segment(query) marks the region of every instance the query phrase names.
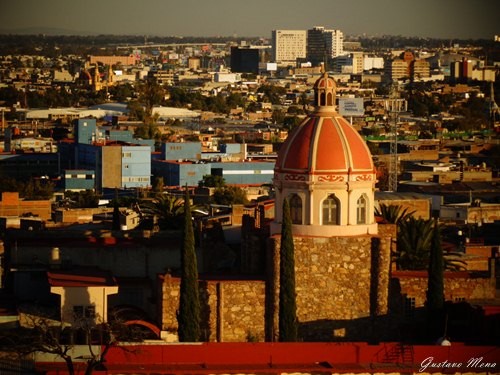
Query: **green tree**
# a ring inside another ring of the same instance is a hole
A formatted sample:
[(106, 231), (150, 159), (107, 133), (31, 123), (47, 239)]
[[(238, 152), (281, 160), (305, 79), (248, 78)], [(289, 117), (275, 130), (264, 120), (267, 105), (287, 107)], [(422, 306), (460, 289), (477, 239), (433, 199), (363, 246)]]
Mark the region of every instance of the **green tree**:
[(398, 226), (396, 259), (395, 259), (399, 269), (406, 270), (427, 270), (431, 241), (433, 232), (432, 229), (432, 220), (417, 219), (412, 216), (405, 220), (400, 221)]
[(295, 115), (291, 116), (286, 116), (283, 121), (283, 127), (288, 130), (291, 130), (300, 125), (303, 120), (303, 119)]
[(86, 191), (72, 192), (69, 191), (65, 193), (65, 197), (70, 199), (72, 202), (72, 207), (77, 208), (94, 208), (98, 207), (99, 203), (99, 195), (93, 190), (84, 190)]
[(281, 233), (280, 254), (280, 278), (279, 301), (279, 342), (292, 342), (297, 341), (298, 331), (296, 311), (295, 271), (294, 252), (294, 245), (292, 231), (292, 224), (288, 200), (285, 199), (283, 203), (283, 213)]
[(285, 115), (283, 111), (279, 109), (275, 109), (272, 113), (272, 120), (274, 124), (282, 125), (283, 124), (285, 119)]
[[(116, 346), (119, 338), (119, 332), (127, 328), (122, 322), (116, 322), (110, 323), (97, 320), (86, 318), (79, 319), (76, 325), (69, 326), (67, 322), (61, 322), (41, 316), (23, 313), (23, 326), (10, 329), (2, 329), (0, 333), (0, 350), (4, 355), (9, 354), (21, 358), (28, 358), (35, 353), (45, 353), (62, 359), (66, 366), (66, 373), (72, 375), (83, 372), (75, 364), (74, 349), (75, 345), (70, 337), (76, 337), (78, 333), (87, 338), (88, 345), (85, 353), (86, 363), (81, 364), (84, 375), (89, 375), (101, 368), (106, 361), (107, 354), (111, 348)], [(98, 352), (90, 343), (92, 338), (99, 338), (100, 346)], [(81, 345), (83, 351), (84, 345)]]
[(154, 200), (145, 204), (152, 214), (157, 216), (159, 220), (159, 225), (161, 229), (177, 229), (181, 227), (182, 223), (181, 219), (184, 214), (185, 207), (185, 203), (184, 199), (168, 194), (159, 194)]
[(119, 190), (115, 189), (115, 194), (113, 202), (113, 209), (112, 226), (112, 230), (120, 230), (120, 215), (118, 199), (118, 191)]
[(407, 212), (408, 208), (403, 209), (401, 205), (388, 205), (384, 203), (380, 203), (379, 208), (375, 207), (375, 215), (383, 218), (387, 222), (393, 224), (397, 224), (401, 221), (407, 220), (411, 216), (415, 213), (415, 211)]
[(155, 123), (157, 119), (153, 115), (153, 107), (156, 105), (162, 104), (165, 96), (165, 91), (160, 85), (155, 82), (149, 80), (144, 83), (139, 85), (138, 88), (139, 98), (138, 96), (139, 101), (144, 108), (145, 116), (144, 120), (145, 124)]
[(155, 177), (154, 182), (152, 188), (154, 193), (157, 194), (162, 194), (164, 189), (164, 181), (163, 177)]
[(433, 228), (429, 263), (428, 270), (428, 274), (427, 303), (426, 302), (427, 308), (431, 311), (441, 310), (444, 306), (444, 261), (438, 224), (436, 220)]
[(225, 186), (225, 181), (223, 177), (222, 176), (214, 175), (204, 175), (202, 180), (199, 182), (199, 186), (202, 187), (213, 187), (220, 188)]
[(245, 190), (239, 187), (235, 186), (223, 186), (225, 187), (217, 188), (214, 192), (213, 197), (213, 201), (217, 204), (223, 205), (242, 204), (247, 204), (248, 201)]
[(186, 186), (184, 202), (184, 219), (183, 242), (181, 252), (181, 272), (180, 299), (178, 317), (178, 331), (179, 341), (184, 342), (197, 342), (200, 338), (200, 306), (198, 284), (198, 278), (197, 263), (195, 249), (195, 242), (190, 204), (189, 192)]
[(157, 140), (161, 139), (161, 134), (159, 130), (158, 131), (158, 126), (152, 123), (146, 123), (142, 125), (135, 127), (134, 132), (134, 137), (138, 138), (147, 139), (153, 139)]
[(429, 336), (434, 339), (437, 337), (446, 336), (446, 329), (444, 319), (444, 304), (445, 300), (444, 295), (444, 261), (439, 227), (436, 219), (432, 232), (432, 237), (431, 246), (428, 269), (428, 284), (426, 296), (427, 321), (427, 325)]

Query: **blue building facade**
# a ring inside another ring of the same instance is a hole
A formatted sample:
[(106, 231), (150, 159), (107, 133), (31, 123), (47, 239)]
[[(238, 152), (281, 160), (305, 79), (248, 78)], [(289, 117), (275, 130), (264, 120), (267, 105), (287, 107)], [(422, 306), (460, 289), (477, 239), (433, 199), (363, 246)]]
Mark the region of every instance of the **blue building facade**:
[(154, 176), (158, 177), (162, 177), (166, 186), (183, 186), (187, 185), (191, 187), (198, 185), (205, 175), (209, 175), (211, 173), (210, 164), (206, 163), (179, 162), (175, 161), (172, 161), (152, 160), (152, 171)]
[(151, 186), (151, 150), (149, 146), (121, 146), (121, 157), (122, 155), (121, 164), (121, 169), (122, 187), (146, 187)]
[(104, 136), (102, 131), (98, 130), (97, 126), (96, 119), (90, 118), (77, 119), (73, 124), (73, 132), (76, 144), (92, 144), (98, 139)]
[(202, 152), (202, 147), (200, 142), (191, 142), (175, 143), (170, 142), (166, 143), (163, 143), (161, 147), (161, 160), (200, 160)]
[(94, 190), (95, 186), (95, 170), (72, 169), (68, 169), (64, 171), (63, 178), (63, 186), (65, 191), (73, 191), (90, 190)]
[(223, 177), (227, 185), (259, 185), (272, 183), (275, 163), (267, 161), (252, 161), (250, 162), (216, 162), (210, 163), (211, 171), (211, 175), (218, 175)]

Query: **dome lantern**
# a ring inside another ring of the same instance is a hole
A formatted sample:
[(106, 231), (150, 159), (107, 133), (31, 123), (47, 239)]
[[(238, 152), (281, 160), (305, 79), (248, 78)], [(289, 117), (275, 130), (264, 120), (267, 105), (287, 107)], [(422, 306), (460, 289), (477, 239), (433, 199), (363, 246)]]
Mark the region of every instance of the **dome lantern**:
[(374, 218), (375, 169), (370, 152), (364, 140), (348, 121), (338, 114), (335, 109), (336, 83), (326, 72), (314, 84), (316, 110), (291, 132), (279, 152), (275, 167), (274, 180), (276, 191), (275, 221), (270, 229), (278, 234), (282, 215), (282, 203), (285, 198), (289, 200), (292, 218), (294, 235), (331, 236), (369, 234), (377, 233), (377, 225)]

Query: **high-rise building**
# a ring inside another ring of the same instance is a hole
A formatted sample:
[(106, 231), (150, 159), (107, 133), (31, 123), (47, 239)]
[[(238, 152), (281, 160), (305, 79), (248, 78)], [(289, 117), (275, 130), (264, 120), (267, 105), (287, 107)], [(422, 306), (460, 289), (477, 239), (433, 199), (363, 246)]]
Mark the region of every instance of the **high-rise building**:
[(307, 30), (307, 59), (314, 65), (318, 65), (322, 62), (328, 59), (334, 58), (343, 54), (343, 32), (339, 30), (326, 29), (321, 26), (316, 26), (312, 29)]
[(235, 47), (231, 47), (231, 52), (230, 61), (231, 71), (241, 73), (253, 73), (257, 74), (259, 70), (260, 55), (259, 50), (255, 48)]
[(415, 81), (431, 77), (430, 76), (430, 65), (428, 61), (424, 59), (419, 59), (417, 60), (413, 60), (410, 65), (410, 69), (411, 79)]
[(307, 38), (307, 32), (304, 30), (272, 30), (272, 60), (281, 66), (295, 65), (297, 60), (306, 57)]
[(405, 78), (409, 78), (409, 66), (408, 62), (401, 59), (397, 58), (392, 60), (386, 60), (384, 70), (385, 68), (385, 73), (388, 79), (392, 81)]

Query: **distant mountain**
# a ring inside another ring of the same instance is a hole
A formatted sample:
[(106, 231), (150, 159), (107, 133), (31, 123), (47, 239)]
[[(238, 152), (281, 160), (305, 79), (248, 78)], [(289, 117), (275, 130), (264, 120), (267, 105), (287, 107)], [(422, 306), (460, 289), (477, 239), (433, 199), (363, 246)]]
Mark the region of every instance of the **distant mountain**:
[(78, 35), (83, 36), (92, 35), (96, 35), (97, 33), (87, 31), (73, 30), (66, 29), (54, 27), (30, 27), (28, 28), (24, 28), (14, 29), (8, 30), (0, 28), (0, 34), (7, 35), (7, 34), (14, 35), (41, 35), (39, 34), (52, 36), (71, 35)]

